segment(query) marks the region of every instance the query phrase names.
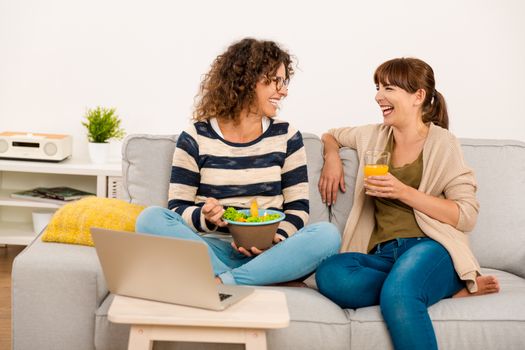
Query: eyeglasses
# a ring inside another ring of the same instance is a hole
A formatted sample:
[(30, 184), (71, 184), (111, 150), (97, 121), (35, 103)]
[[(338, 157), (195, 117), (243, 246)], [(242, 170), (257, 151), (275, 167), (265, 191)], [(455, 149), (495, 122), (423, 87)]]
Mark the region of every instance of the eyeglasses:
[(279, 92), (284, 87), (288, 87), (290, 80), (289, 78), (285, 78), (277, 76), (273, 76), (275, 77), (267, 78), (271, 81), (269, 82), (275, 82), (276, 90), (277, 91)]

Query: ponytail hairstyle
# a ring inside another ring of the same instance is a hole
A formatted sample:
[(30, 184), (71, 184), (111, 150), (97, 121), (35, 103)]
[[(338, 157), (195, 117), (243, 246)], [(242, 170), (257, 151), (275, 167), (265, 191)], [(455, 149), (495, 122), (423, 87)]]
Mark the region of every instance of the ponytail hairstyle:
[(377, 85), (381, 84), (386, 85), (388, 84), (396, 86), (410, 93), (415, 93), (418, 89), (423, 89), (426, 93), (422, 106), (422, 119), (424, 123), (431, 122), (443, 128), (448, 129), (449, 123), (447, 109), (444, 97), (435, 88), (434, 72), (430, 66), (422, 60), (415, 58), (396, 58), (383, 63), (376, 70), (374, 74), (374, 83)]

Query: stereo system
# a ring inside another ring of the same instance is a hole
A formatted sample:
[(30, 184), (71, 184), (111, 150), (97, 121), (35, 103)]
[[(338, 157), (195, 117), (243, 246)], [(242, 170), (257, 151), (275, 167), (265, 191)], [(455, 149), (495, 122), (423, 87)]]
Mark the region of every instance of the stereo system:
[(0, 158), (8, 159), (27, 160), (50, 161), (60, 162), (72, 155), (72, 137), (69, 135), (36, 133), (14, 132), (2, 132), (0, 135)]

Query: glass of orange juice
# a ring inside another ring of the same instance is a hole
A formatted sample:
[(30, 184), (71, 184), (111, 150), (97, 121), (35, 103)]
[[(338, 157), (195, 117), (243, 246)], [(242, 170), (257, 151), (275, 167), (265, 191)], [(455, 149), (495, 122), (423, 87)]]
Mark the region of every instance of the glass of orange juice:
[(364, 161), (365, 164), (364, 169), (364, 177), (372, 176), (385, 175), (388, 173), (389, 167), (388, 165), (390, 160), (390, 152), (386, 151), (376, 150), (368, 150), (365, 152)]

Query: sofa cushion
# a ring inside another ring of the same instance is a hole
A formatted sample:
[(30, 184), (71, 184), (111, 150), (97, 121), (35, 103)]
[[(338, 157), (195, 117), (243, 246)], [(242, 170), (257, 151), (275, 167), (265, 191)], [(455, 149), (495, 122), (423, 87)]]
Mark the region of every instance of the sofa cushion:
[(46, 242), (55, 242), (94, 246), (90, 230), (93, 227), (105, 228), (109, 229), (134, 232), (136, 219), (144, 207), (139, 205), (131, 204), (124, 201), (112, 198), (102, 198), (92, 196), (65, 205), (58, 210), (53, 216), (42, 236), (42, 240)]
[(356, 178), (359, 165), (359, 161), (355, 150), (348, 148), (341, 148), (340, 152), (340, 156), (343, 163), (344, 173), (344, 178), (346, 191), (344, 194), (339, 190), (337, 197), (336, 203), (330, 207), (330, 221), (337, 226), (340, 232), (343, 233), (348, 217), (353, 205)]
[(328, 206), (323, 203), (317, 186), (324, 161), (323, 160), (323, 148), (321, 140), (318, 136), (308, 133), (302, 133), (303, 140), (307, 155), (307, 163), (309, 187), (309, 198), (310, 210), (309, 223), (313, 223), (321, 221), (329, 221), (329, 213)]
[(95, 327), (94, 342), (96, 350), (123, 349), (127, 349), (130, 329), (130, 325), (125, 324), (113, 323), (108, 320), (107, 314), (113, 300), (114, 296), (113, 294), (109, 294), (102, 304), (97, 310), (95, 314)]
[(264, 287), (281, 290), (286, 294), (290, 318), (290, 326), (284, 329), (268, 330), (268, 349), (288, 350), (303, 349), (324, 349), (339, 350), (348, 349), (348, 344), (350, 344), (350, 324), (345, 311), (313, 289), (307, 288), (302, 288)]
[(476, 227), (471, 233), (471, 242), (472, 248), (482, 267), (488, 267), (511, 272), (525, 278), (525, 214), (525, 143), (517, 141), (462, 139), (461, 143), (467, 165), (473, 168), (478, 182), (478, 199), (480, 203), (480, 210)]
[[(124, 199), (136, 204), (167, 206), (168, 198), (168, 191), (171, 172), (173, 153), (176, 145), (177, 135), (147, 135), (135, 134), (127, 137), (124, 141), (122, 150), (124, 179), (123, 184)], [(321, 168), (323, 164), (322, 143), (318, 136), (304, 132), (303, 139), (307, 153), (308, 174), (310, 187), (310, 215), (309, 222), (328, 221), (329, 217), (328, 207), (322, 203), (317, 186)]]
[[(439, 349), (523, 349), (523, 335), (525, 331), (525, 280), (512, 274), (497, 270), (483, 269), (483, 273), (497, 276), (501, 285), (501, 293), (456, 299), (445, 299), (430, 307), (429, 312), (438, 340)], [(351, 322), (351, 349), (392, 349), (391, 341), (378, 306), (348, 310)]]
[[(256, 287), (276, 289), (282, 291), (286, 294), (290, 317), (290, 326), (284, 329), (269, 330), (267, 334), (268, 348), (281, 350), (310, 349), (326, 349), (337, 350), (347, 349), (350, 342), (350, 324), (345, 312), (333, 303), (313, 289), (307, 288)], [(111, 323), (107, 319), (107, 313), (113, 297), (109, 296), (96, 313), (96, 325), (95, 342), (97, 350), (110, 349), (125, 349), (127, 345), (129, 326)], [(212, 344), (171, 344), (166, 343), (155, 345), (155, 349), (215, 349), (244, 349), (239, 345), (224, 347), (224, 345)]]
[(122, 150), (123, 182), (123, 191), (124, 199), (133, 203), (147, 206), (156, 205), (166, 207), (168, 200), (168, 190), (171, 173), (171, 168), (172, 160), (177, 138), (175, 135), (147, 135), (136, 134), (127, 136), (124, 140)]

